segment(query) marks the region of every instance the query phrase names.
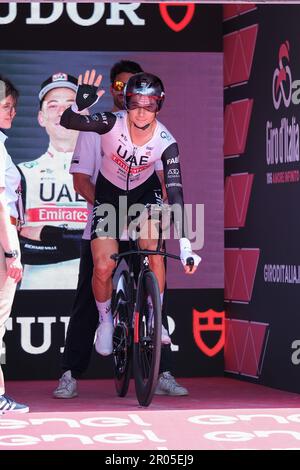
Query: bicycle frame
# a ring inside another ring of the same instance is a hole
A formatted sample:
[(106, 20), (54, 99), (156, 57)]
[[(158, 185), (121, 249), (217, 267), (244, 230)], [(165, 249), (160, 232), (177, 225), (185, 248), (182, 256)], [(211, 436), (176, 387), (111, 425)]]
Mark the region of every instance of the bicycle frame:
[[(118, 323), (118, 317), (115, 326), (115, 332), (119, 328), (119, 336), (114, 338), (114, 348), (115, 370), (122, 370), (124, 376), (116, 377), (116, 386), (119, 396), (125, 396), (128, 389), (130, 369), (130, 364), (124, 364), (125, 359), (130, 363), (133, 357), (133, 364), (137, 398), (141, 406), (148, 406), (151, 402), (156, 385), (159, 371), (161, 348), (161, 304), (158, 283), (150, 268), (149, 256), (166, 256), (176, 259), (180, 259), (177, 255), (165, 253), (162, 249), (161, 215), (159, 215), (159, 228), (157, 250), (145, 250), (139, 249), (137, 241), (130, 239), (130, 250), (119, 254), (115, 254), (110, 257), (118, 262), (125, 257), (128, 265), (129, 276), (122, 272), (123, 282), (127, 284), (122, 295), (117, 294), (121, 303), (133, 306), (134, 291), (133, 278), (136, 278), (134, 270), (134, 256), (138, 256), (140, 260), (140, 271), (137, 279), (136, 304), (134, 315), (134, 331), (131, 323), (132, 313), (127, 311), (126, 329), (127, 335), (125, 335), (124, 321)], [(148, 303), (149, 297), (152, 304), (153, 310), (150, 315)], [(122, 365), (118, 368), (118, 359)]]

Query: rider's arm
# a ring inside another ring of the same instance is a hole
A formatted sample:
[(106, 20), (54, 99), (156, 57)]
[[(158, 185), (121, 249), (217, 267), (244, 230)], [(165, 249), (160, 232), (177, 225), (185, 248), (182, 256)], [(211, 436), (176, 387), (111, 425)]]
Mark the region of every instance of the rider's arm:
[(109, 112), (97, 113), (91, 115), (82, 115), (74, 111), (70, 108), (67, 108), (61, 116), (60, 125), (68, 129), (91, 132), (95, 132), (99, 134), (105, 134), (111, 130), (114, 126), (117, 118), (115, 114)]
[[(76, 231), (76, 239), (74, 239), (74, 230), (73, 233), (73, 239), (67, 238), (58, 242), (51, 237), (48, 243), (44, 241), (38, 241), (27, 238), (23, 236), (20, 237), (20, 244), (22, 256), (22, 263), (30, 265), (38, 265), (53, 264), (78, 258), (79, 257), (80, 243), (82, 232)], [(44, 226), (56, 229), (61, 235), (64, 230), (68, 230), (60, 227), (56, 227)]]
[(162, 191), (163, 201), (165, 201), (166, 202), (168, 198), (167, 195), (166, 187), (164, 178), (164, 174), (163, 170), (160, 170), (156, 169), (156, 173), (160, 181), (161, 187), (162, 187)]
[(99, 98), (96, 86), (85, 84), (79, 84), (76, 95), (76, 101), (70, 108), (66, 109), (61, 117), (60, 124), (68, 129), (91, 132), (95, 132), (99, 134), (105, 134), (111, 130), (115, 124), (117, 119), (116, 115), (110, 112), (96, 113), (92, 115), (81, 115), (80, 112), (85, 111), (96, 103)]
[[(177, 143), (173, 142), (170, 146), (165, 149), (161, 158), (163, 164), (166, 187), (169, 203), (171, 206), (175, 204), (179, 206), (180, 211), (174, 210), (174, 224), (179, 237), (180, 249), (180, 254), (181, 260), (184, 266), (185, 272), (189, 274), (193, 273), (202, 259), (196, 254), (192, 252), (191, 244), (189, 240), (188, 232), (188, 228), (184, 206), (183, 192), (179, 158), (179, 153)], [(189, 261), (191, 258), (193, 262), (193, 266), (188, 266)]]
[(178, 211), (174, 210), (174, 222), (177, 233), (180, 238), (184, 237), (188, 238), (186, 218), (185, 215), (182, 183), (179, 159), (179, 152), (177, 143), (174, 142), (166, 148), (163, 153), (161, 159), (163, 164), (164, 178), (168, 199), (170, 205), (179, 204), (181, 215)]

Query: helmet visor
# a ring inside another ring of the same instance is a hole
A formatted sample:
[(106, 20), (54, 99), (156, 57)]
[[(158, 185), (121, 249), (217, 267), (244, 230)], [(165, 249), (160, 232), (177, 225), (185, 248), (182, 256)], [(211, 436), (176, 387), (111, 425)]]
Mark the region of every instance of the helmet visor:
[(157, 112), (158, 108), (158, 100), (160, 100), (160, 98), (155, 96), (147, 96), (140, 94), (127, 94), (126, 97), (126, 101), (127, 109), (129, 110), (133, 110), (139, 108), (143, 108), (150, 112)]

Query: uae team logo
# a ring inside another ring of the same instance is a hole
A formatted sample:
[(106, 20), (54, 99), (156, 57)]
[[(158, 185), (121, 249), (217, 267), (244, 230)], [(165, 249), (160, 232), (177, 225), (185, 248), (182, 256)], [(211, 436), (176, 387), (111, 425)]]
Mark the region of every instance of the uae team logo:
[(290, 49), (289, 42), (285, 41), (280, 47), (278, 57), (278, 66), (275, 70), (273, 76), (272, 92), (273, 98), (273, 103), (276, 110), (278, 110), (282, 102), (287, 109), (289, 106), (291, 101), (292, 91), (292, 79), (291, 70), (289, 65), (290, 61)]

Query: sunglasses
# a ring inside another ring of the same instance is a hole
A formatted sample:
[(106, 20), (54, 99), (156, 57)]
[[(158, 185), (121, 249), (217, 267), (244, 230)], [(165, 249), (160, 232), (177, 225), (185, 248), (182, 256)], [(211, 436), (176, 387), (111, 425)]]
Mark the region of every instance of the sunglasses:
[(120, 92), (123, 91), (126, 84), (126, 83), (122, 82), (124, 81), (119, 80), (115, 80), (112, 85), (113, 90), (118, 91), (116, 92)]

